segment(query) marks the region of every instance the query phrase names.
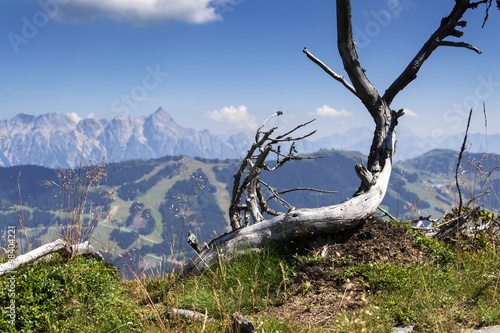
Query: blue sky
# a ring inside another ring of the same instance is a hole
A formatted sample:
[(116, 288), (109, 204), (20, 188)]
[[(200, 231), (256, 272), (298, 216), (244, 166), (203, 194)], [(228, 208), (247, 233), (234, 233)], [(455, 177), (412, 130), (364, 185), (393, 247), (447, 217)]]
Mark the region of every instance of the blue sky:
[[(0, 110), (2, 119), (8, 119), (19, 113), (39, 114), (53, 112), (110, 119), (117, 116), (145, 116), (163, 106), (181, 126), (221, 133), (230, 130), (254, 128), (275, 111), (282, 110), (286, 115), (275, 124), (287, 127), (316, 117), (317, 138), (361, 126), (372, 126), (372, 121), (360, 102), (340, 84), (326, 75), (301, 52), (305, 46), (338, 73), (345, 74), (336, 48), (335, 5), (333, 0), (14, 0), (1, 0), (0, 5), (0, 74)], [(500, 77), (498, 32), (500, 28), (500, 12), (493, 6), (485, 29), (480, 29), (485, 11), (484, 5), (468, 15), (463, 41), (473, 44), (484, 52), (480, 55), (462, 48), (440, 47), (424, 65), (417, 79), (396, 97), (392, 105), (394, 109), (406, 108), (408, 114), (399, 123), (421, 136), (435, 138), (464, 131), (468, 109), (475, 108), (472, 132), (484, 132), (483, 100), (488, 110), (488, 133), (500, 133)], [(361, 63), (381, 94), (404, 68), (454, 5), (454, 0), (356, 0), (353, 5), (354, 31)]]

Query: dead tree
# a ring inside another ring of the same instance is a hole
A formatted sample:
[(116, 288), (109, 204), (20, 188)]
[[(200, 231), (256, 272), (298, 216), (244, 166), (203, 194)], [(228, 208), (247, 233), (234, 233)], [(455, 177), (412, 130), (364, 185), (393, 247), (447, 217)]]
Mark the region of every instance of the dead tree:
[[(239, 249), (259, 248), (269, 245), (276, 245), (292, 241), (294, 239), (345, 230), (359, 226), (365, 218), (376, 211), (385, 195), (391, 173), (396, 141), (395, 129), (398, 123), (398, 118), (404, 114), (403, 110), (396, 111), (391, 108), (391, 104), (398, 93), (414, 80), (423, 64), (439, 46), (451, 46), (469, 49), (481, 54), (479, 48), (465, 42), (448, 40), (449, 37), (463, 37), (463, 32), (459, 30), (467, 25), (462, 19), (464, 13), (485, 3), (488, 11), (491, 0), (457, 0), (449, 15), (443, 18), (438, 28), (429, 38), (403, 71), (381, 95), (367, 77), (358, 57), (352, 31), (351, 0), (336, 0), (337, 18), (337, 45), (348, 79), (338, 74), (316, 57), (305, 47), (303, 53), (334, 79), (339, 82), (360, 100), (375, 122), (375, 130), (366, 165), (356, 165), (355, 170), (361, 180), (359, 188), (351, 199), (336, 205), (312, 209), (297, 209), (289, 206), (288, 211), (266, 220), (261, 213), (266, 212), (265, 200), (261, 198), (259, 170), (264, 167), (267, 154), (273, 150), (273, 146), (285, 138), (293, 140), (286, 135), (272, 139), (274, 128), (267, 132), (258, 131), (255, 142), (236, 175), (229, 212), (232, 231), (215, 239), (209, 244), (185, 267), (184, 274), (197, 273), (214, 264), (220, 256), (230, 257)], [(241, 224), (242, 219), (241, 212), (245, 214), (245, 224)], [(253, 156), (254, 151), (259, 151), (260, 155)], [(282, 157), (286, 159), (292, 158), (289, 154)], [(242, 204), (243, 192), (247, 194)], [(249, 224), (250, 218), (255, 224)], [(265, 204), (258, 205), (259, 200)], [(246, 169), (246, 177), (242, 178)]]

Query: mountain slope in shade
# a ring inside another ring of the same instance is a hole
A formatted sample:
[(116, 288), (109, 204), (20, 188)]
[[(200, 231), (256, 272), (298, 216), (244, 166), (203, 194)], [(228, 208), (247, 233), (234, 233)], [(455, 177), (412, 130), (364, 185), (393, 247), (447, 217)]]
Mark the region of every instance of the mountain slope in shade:
[[(120, 255), (125, 251), (133, 257), (138, 269), (148, 269), (163, 261), (164, 267), (177, 264), (172, 259), (180, 260), (195, 254), (185, 240), (191, 230), (201, 242), (209, 242), (216, 235), (227, 231), (228, 213), (233, 177), (239, 166), (239, 160), (213, 160), (183, 156), (166, 156), (158, 159), (136, 160), (107, 164), (100, 170), (106, 175), (97, 186), (91, 188), (83, 210), (84, 230), (91, 224), (91, 218), (98, 222), (91, 236), (84, 233), (99, 249), (108, 250), (118, 266), (127, 271), (130, 264), (125, 265)], [(72, 200), (74, 194), (81, 195), (82, 187), (71, 187), (95, 173), (96, 167), (89, 167), (70, 173), (38, 166), (27, 165), (7, 168), (0, 166), (0, 221), (6, 225), (19, 225), (19, 244), (26, 244), (23, 238), (25, 227), (41, 244), (60, 235), (64, 226), (73, 223), (72, 213), (78, 201)], [(437, 219), (458, 204), (454, 176), (458, 152), (450, 150), (433, 150), (415, 158), (396, 163), (382, 207), (398, 218), (411, 219), (429, 215)], [(273, 172), (263, 171), (261, 179), (278, 191), (294, 188), (311, 188), (337, 191), (337, 193), (323, 193), (307, 191), (290, 191), (280, 197), (296, 208), (312, 208), (336, 204), (352, 196), (360, 183), (353, 166), (361, 160), (366, 161), (366, 157), (357, 152), (325, 150), (317, 153), (325, 158), (290, 162)], [(493, 211), (498, 210), (500, 187), (500, 155), (467, 153), (462, 162), (460, 177), (465, 201), (481, 193), (490, 192), (477, 198), (475, 203)], [(287, 211), (273, 199), (269, 204), (274, 210)]]

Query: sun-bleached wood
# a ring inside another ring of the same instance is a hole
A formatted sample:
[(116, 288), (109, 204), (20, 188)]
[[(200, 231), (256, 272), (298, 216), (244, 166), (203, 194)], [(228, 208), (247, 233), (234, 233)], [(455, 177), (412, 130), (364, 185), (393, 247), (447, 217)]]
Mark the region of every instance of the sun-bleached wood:
[(6, 263), (0, 265), (0, 276), (17, 271), (18, 269), (46, 256), (58, 252), (65, 252), (68, 256), (89, 255), (102, 260), (102, 256), (94, 250), (93, 246), (86, 242), (73, 245), (69, 245), (64, 239), (58, 239), (57, 240), (39, 247), (25, 254), (20, 255)]
[[(478, 49), (467, 43), (443, 40), (448, 37), (461, 37), (463, 33), (456, 29), (465, 27), (465, 22), (460, 20), (465, 12), (487, 2), (487, 0), (482, 0), (475, 2), (468, 0), (457, 0), (449, 15), (442, 20), (440, 25), (409, 64), (387, 89), (382, 97), (369, 80), (359, 60), (353, 35), (351, 5), (351, 0), (336, 0), (337, 16), (337, 45), (341, 59), (350, 82), (343, 76), (334, 71), (307, 49), (302, 49), (306, 56), (333, 78), (339, 82), (361, 101), (375, 122), (375, 128), (366, 166), (358, 164), (355, 169), (362, 183), (351, 199), (336, 205), (312, 209), (294, 209), (265, 221), (259, 211), (252, 210), (252, 215), (257, 223), (244, 227), (232, 221), (233, 231), (216, 238), (195, 257), (184, 269), (184, 274), (198, 273), (215, 264), (218, 260), (231, 257), (240, 249), (254, 249), (286, 243), (298, 238), (330, 233), (358, 227), (365, 218), (376, 211), (385, 195), (389, 182), (395, 150), (396, 136), (395, 130), (399, 119), (404, 113), (403, 109), (396, 111), (391, 109), (391, 104), (398, 93), (414, 80), (425, 60), (440, 46), (450, 46), (466, 48), (481, 53)], [(253, 193), (249, 193), (250, 201), (254, 197)], [(233, 208), (239, 202), (231, 202)]]
[(377, 181), (368, 191), (339, 204), (315, 209), (297, 209), (265, 221), (241, 228), (221, 236), (210, 243), (185, 267), (184, 274), (197, 274), (212, 266), (221, 258), (228, 258), (240, 250), (257, 249), (267, 246), (278, 246), (295, 239), (347, 230), (357, 227), (361, 221), (375, 211), (380, 204), (385, 194), (393, 165), (387, 160), (384, 168), (378, 176)]

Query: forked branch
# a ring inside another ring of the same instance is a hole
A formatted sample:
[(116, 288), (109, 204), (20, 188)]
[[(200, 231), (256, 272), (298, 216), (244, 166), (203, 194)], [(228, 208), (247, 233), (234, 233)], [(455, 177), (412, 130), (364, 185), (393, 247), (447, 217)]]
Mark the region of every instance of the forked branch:
[[(232, 230), (236, 230), (244, 225), (249, 225), (252, 221), (256, 223), (264, 220), (263, 213), (274, 215), (282, 214), (268, 207), (268, 199), (266, 199), (261, 185), (263, 185), (273, 194), (270, 198), (275, 198), (289, 210), (293, 207), (284, 201), (274, 189), (262, 181), (260, 177), (261, 170), (273, 171), (279, 168), (289, 161), (294, 160), (311, 159), (316, 157), (296, 156), (295, 142), (307, 138), (316, 132), (314, 131), (301, 136), (292, 137), (291, 135), (301, 128), (307, 126), (311, 121), (301, 124), (289, 131), (276, 137), (271, 137), (277, 128), (272, 128), (267, 131), (263, 130), (265, 123), (275, 116), (279, 116), (283, 113), (280, 111), (274, 114), (265, 121), (258, 129), (255, 136), (255, 142), (247, 153), (234, 177), (234, 181), (230, 207), (229, 209), (230, 223)], [(291, 142), (289, 150), (287, 154), (281, 152), (281, 147), (276, 145), (287, 142)], [(268, 158), (270, 153), (275, 153), (277, 157), (275, 165), (271, 167), (268, 164)]]
[(460, 21), (467, 10), (476, 8), (481, 4), (486, 4), (490, 0), (483, 0), (475, 2), (468, 0), (456, 0), (455, 5), (451, 12), (447, 17), (443, 18), (439, 27), (431, 36), (401, 74), (390, 86), (385, 92), (383, 99), (390, 105), (396, 95), (408, 85), (412, 81), (416, 78), (418, 72), (425, 61), (439, 46), (448, 46), (463, 47), (481, 53), (479, 49), (467, 43), (450, 41), (444, 40), (448, 37), (454, 37), (459, 38), (463, 35), (462, 31), (456, 29), (466, 27), (466, 21)]

